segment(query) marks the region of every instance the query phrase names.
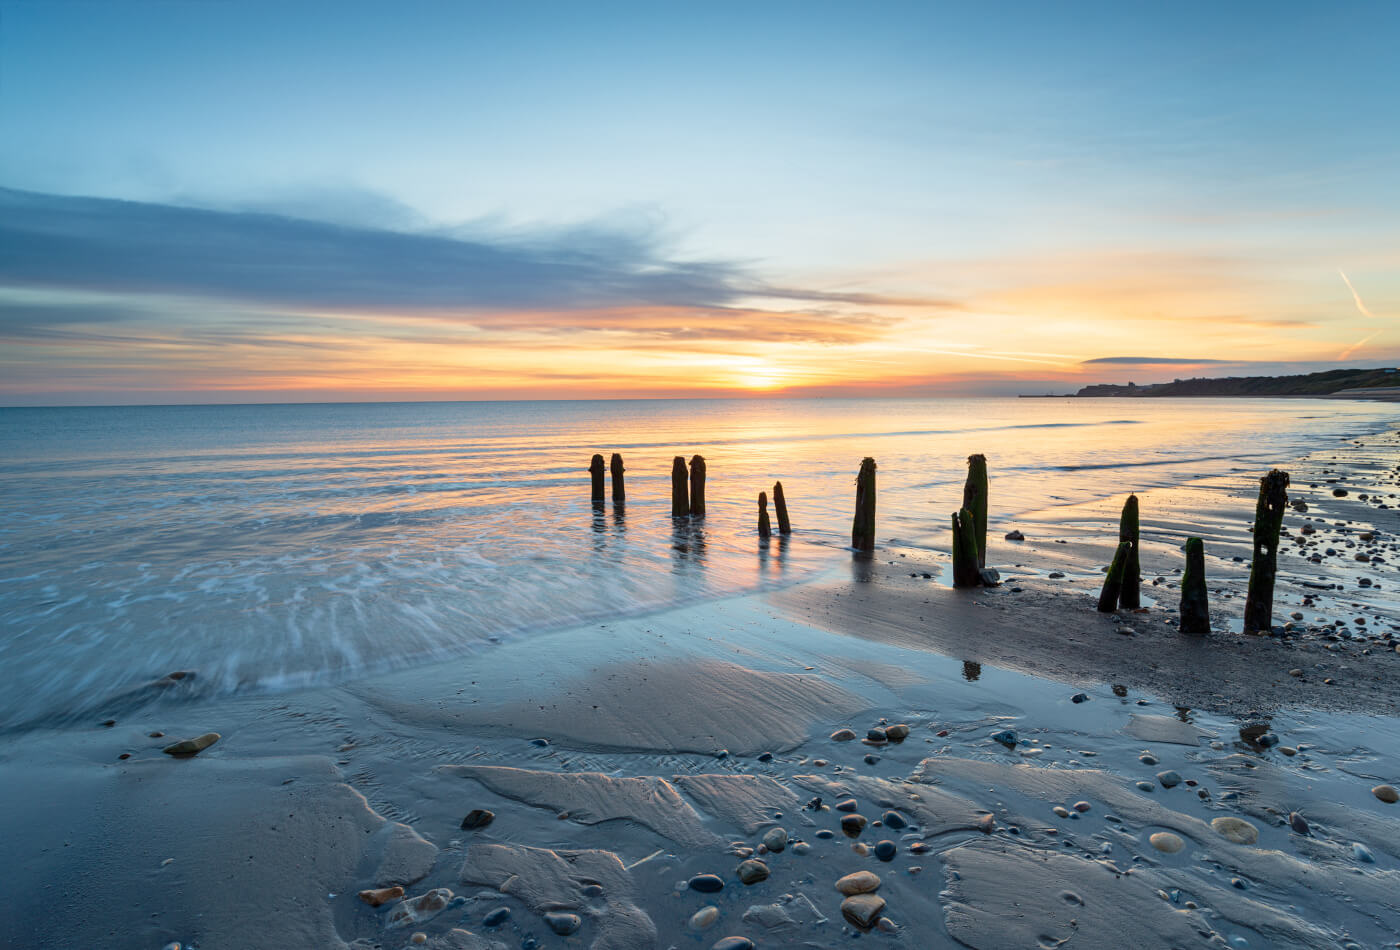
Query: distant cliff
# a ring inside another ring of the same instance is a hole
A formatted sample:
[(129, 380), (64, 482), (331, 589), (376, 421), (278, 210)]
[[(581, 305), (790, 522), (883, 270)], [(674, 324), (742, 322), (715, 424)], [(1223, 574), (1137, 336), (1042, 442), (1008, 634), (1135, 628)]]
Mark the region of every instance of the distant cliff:
[[(1085, 397), (1164, 397), (1275, 396), (1329, 396), (1352, 390), (1400, 390), (1400, 372), (1393, 368), (1335, 370), (1304, 375), (1177, 379), (1172, 382), (1140, 386), (1130, 383), (1125, 385), (1109, 384), (1090, 385), (1079, 390), (1075, 395)], [(1346, 393), (1362, 397), (1384, 394)]]

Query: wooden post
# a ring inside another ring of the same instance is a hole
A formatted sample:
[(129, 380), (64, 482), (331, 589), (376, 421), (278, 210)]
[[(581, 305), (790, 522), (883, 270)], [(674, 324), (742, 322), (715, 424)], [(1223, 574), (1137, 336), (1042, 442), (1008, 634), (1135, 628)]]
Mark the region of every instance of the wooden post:
[(690, 514), (694, 517), (702, 519), (705, 515), (705, 491), (706, 463), (704, 458), (698, 454), (693, 456), (690, 462)]
[(685, 459), (681, 455), (673, 458), (672, 485), (672, 517), (687, 517), (690, 512), (687, 485), (687, 471)]
[(1194, 634), (1210, 634), (1210, 624), (1205, 573), (1203, 540), (1197, 537), (1189, 537), (1185, 543), (1186, 563), (1181, 585), (1180, 622), (1180, 632)]
[(972, 516), (976, 543), (977, 566), (981, 568), (986, 566), (986, 544), (988, 521), (988, 478), (985, 455), (975, 454), (968, 457), (968, 473), (964, 488), (962, 508), (970, 512)]
[(771, 537), (771, 529), (767, 505), (767, 496), (765, 492), (760, 492), (758, 498), (758, 533), (760, 538), (765, 539)]
[(965, 507), (952, 515), (953, 547), (953, 587), (958, 588), (979, 587), (982, 583), (980, 569), (977, 562), (977, 552), (975, 528), (975, 516)]
[(1244, 619), (1244, 632), (1269, 634), (1272, 628), (1272, 605), (1277, 565), (1277, 552), (1284, 513), (1287, 507), (1287, 490), (1290, 475), (1280, 470), (1271, 470), (1261, 481), (1253, 532), (1253, 554)]
[(775, 483), (773, 491), (773, 501), (778, 524), (779, 533), (783, 535), (791, 535), (791, 526), (788, 514), (783, 487), (780, 481)]
[(867, 457), (862, 461), (857, 479), (856, 506), (853, 522), (852, 535), (852, 547), (859, 551), (873, 551), (875, 544), (876, 475), (877, 464), (873, 458)]
[(592, 494), (592, 503), (601, 504), (604, 499), (604, 462), (602, 454), (595, 454), (592, 458), (589, 470), (591, 474), (592, 484), (591, 490)]
[(1123, 541), (1118, 545), (1114, 558), (1108, 571), (1097, 607), (1098, 612), (1110, 613), (1117, 609), (1119, 602), (1122, 583), (1127, 561), (1132, 547), (1131, 542)]
[(1140, 607), (1139, 502), (1134, 494), (1130, 494), (1124, 505), (1120, 521), (1120, 543), (1126, 541), (1132, 545), (1125, 564), (1119, 596), (1119, 605), (1126, 609), (1136, 609)]
[(612, 481), (612, 497), (615, 504), (620, 505), (625, 504), (624, 467), (622, 456), (618, 453), (613, 453), (611, 457), (610, 466)]

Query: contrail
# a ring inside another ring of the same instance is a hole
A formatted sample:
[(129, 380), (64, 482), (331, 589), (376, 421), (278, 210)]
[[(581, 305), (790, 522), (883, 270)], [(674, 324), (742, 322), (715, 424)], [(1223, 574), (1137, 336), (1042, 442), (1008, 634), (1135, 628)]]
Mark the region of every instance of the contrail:
[(1337, 358), (1340, 361), (1349, 359), (1353, 353), (1375, 337), (1379, 335), (1380, 331), (1376, 331), (1368, 336), (1346, 348), (1341, 351)]
[(1357, 308), (1365, 317), (1374, 319), (1374, 315), (1367, 308), (1346, 274), (1339, 266), (1338, 272), (1353, 296)]

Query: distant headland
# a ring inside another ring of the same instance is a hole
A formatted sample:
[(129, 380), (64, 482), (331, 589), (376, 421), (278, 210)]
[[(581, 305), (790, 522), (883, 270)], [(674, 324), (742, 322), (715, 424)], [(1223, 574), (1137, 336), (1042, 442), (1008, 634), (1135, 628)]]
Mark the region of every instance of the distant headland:
[(1400, 401), (1400, 371), (1394, 368), (1336, 370), (1300, 375), (1177, 379), (1171, 382), (1144, 385), (1128, 384), (1096, 384), (1087, 386), (1070, 395), (1078, 397), (1229, 397), (1296, 396), (1380, 399)]

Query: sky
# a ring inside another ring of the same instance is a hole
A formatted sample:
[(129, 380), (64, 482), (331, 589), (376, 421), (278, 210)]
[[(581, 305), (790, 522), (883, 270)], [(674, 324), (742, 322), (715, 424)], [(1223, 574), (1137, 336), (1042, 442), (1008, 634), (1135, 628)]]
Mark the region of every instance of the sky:
[(674, 4), (166, 0), (0, 0), (0, 405), (741, 395), (928, 395), (1066, 392), (1090, 384), (1400, 364), (1400, 69), (1394, 54), (1400, 3), (794, 2)]

